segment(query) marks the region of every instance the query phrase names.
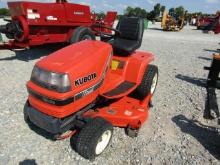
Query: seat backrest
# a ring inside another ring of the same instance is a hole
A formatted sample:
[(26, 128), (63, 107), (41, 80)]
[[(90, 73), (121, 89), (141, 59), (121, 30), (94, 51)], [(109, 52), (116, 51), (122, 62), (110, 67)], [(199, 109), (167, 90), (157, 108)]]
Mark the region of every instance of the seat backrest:
[(144, 31), (144, 23), (143, 19), (135, 17), (122, 17), (119, 21), (119, 22), (116, 28), (118, 30), (121, 32), (120, 38), (131, 40), (135, 40), (141, 42), (142, 42), (143, 35)]

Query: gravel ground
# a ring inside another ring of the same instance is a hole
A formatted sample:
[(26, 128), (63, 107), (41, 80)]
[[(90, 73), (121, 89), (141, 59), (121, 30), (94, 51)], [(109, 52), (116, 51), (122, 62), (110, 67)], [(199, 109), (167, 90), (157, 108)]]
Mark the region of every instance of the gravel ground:
[(134, 139), (130, 138), (126, 136), (123, 129), (115, 128), (112, 143), (104, 153), (93, 162), (85, 160), (71, 149), (69, 139), (62, 141), (52, 141), (38, 134), (30, 129), (23, 120), (22, 109), (27, 98), (27, 94), (25, 84), (30, 77), (31, 71), (36, 61), (57, 49), (45, 47), (22, 51), (13, 52), (8, 50), (0, 50), (0, 128), (1, 132), (0, 147), (0, 164), (34, 164), (34, 163), (47, 165), (54, 164), (72, 164), (76, 165), (99, 164), (116, 164), (120, 165), (127, 164), (205, 164), (220, 164), (220, 134), (210, 126), (216, 126), (216, 121), (207, 121), (202, 118), (204, 108), (206, 93), (204, 86), (205, 80), (207, 76), (207, 72), (203, 70), (203, 66), (209, 66), (210, 62), (211, 54), (219, 48), (219, 35), (205, 34), (190, 27), (186, 27), (182, 32), (164, 32), (160, 30), (159, 25), (152, 25), (151, 29), (145, 32), (141, 50), (153, 52), (156, 56), (155, 63), (159, 68), (160, 72), (158, 88), (153, 100), (154, 106), (150, 111), (150, 118), (141, 129), (139, 137)]

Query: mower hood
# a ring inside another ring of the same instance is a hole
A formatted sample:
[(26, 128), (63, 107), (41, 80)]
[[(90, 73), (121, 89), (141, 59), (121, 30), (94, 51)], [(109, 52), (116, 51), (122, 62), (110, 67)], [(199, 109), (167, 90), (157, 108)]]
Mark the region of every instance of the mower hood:
[(82, 86), (84, 79), (92, 79), (88, 83), (84, 83), (88, 85), (90, 84), (91, 85), (95, 82), (99, 81), (103, 76), (104, 73), (107, 66), (108, 65), (110, 65), (110, 60), (112, 53), (112, 48), (109, 44), (99, 41), (90, 41), (86, 40), (88, 41), (83, 41), (69, 46), (58, 51), (46, 57), (39, 61), (36, 65), (40, 68), (50, 72), (60, 73), (62, 74), (66, 74), (69, 76), (70, 80), (75, 87), (78, 86)]
[(97, 41), (81, 41), (81, 42), (71, 45), (55, 52), (39, 61), (36, 65), (46, 70), (54, 72), (63, 73), (67, 73), (71, 71), (77, 71), (81, 72), (87, 68), (89, 68), (93, 66), (97, 66), (97, 67), (101, 65), (100, 63), (105, 63), (105, 59), (111, 52), (111, 47), (110, 45), (103, 42)]

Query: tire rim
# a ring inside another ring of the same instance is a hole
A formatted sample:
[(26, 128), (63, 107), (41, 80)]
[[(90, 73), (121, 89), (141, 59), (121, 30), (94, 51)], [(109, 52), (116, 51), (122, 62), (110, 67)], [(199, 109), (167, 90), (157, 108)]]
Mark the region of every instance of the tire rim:
[(101, 154), (108, 145), (112, 135), (112, 132), (110, 130), (106, 130), (108, 131), (105, 131), (99, 139), (95, 150), (96, 154), (97, 155)]
[(90, 35), (86, 35), (82, 37), (82, 40), (92, 40), (92, 37)]
[(152, 81), (151, 89), (151, 93), (152, 95), (155, 91), (158, 79), (158, 74), (156, 73)]

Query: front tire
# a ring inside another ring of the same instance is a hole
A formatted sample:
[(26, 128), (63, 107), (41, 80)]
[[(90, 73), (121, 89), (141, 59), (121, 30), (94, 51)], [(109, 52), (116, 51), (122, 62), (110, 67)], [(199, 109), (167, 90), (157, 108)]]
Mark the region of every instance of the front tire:
[(113, 132), (113, 128), (112, 124), (105, 120), (101, 118), (95, 118), (90, 122), (85, 125), (79, 133), (76, 140), (75, 141), (75, 146), (72, 147), (79, 153), (79, 154), (85, 158), (90, 160), (94, 160), (96, 156), (100, 155), (105, 149), (107, 147), (111, 140)]

